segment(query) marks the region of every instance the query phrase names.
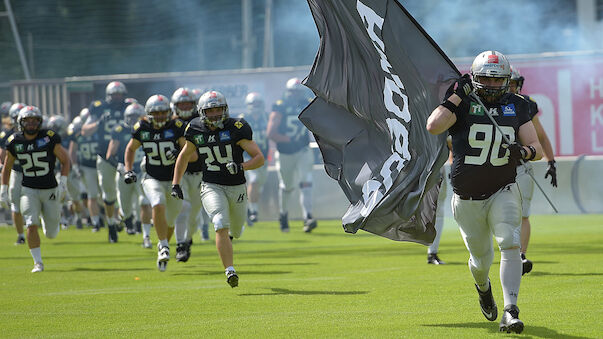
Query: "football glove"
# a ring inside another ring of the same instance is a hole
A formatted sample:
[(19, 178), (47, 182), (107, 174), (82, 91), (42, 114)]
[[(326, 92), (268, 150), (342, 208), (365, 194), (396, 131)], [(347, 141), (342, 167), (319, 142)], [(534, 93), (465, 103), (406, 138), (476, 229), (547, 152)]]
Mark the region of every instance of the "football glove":
[(137, 181), (137, 177), (135, 172), (133, 171), (129, 171), (125, 173), (124, 177), (124, 181), (126, 184), (130, 184), (135, 182)]
[(519, 164), (520, 163), (522, 159), (526, 159), (527, 153), (527, 152), (521, 145), (517, 143), (513, 143), (509, 144), (504, 143), (500, 146), (507, 149), (510, 151), (509, 160), (511, 160)]
[(106, 122), (110, 120), (111, 120), (111, 113), (112, 112), (109, 111), (105, 112), (101, 115), (100, 120), (104, 122)]
[(454, 91), (454, 93), (458, 95), (461, 99), (462, 101), (466, 101), (466, 102), (470, 101), (469, 96), (473, 91), (473, 85), (470, 77), (469, 74), (465, 74), (456, 80), (456, 87)]
[(171, 196), (182, 200), (184, 199), (182, 190), (179, 184), (174, 184), (173, 186), (172, 184)]
[(546, 173), (544, 178), (547, 179), (550, 175), (551, 179), (551, 184), (553, 187), (557, 187), (557, 178), (556, 171), (555, 160), (550, 160), (552, 161), (548, 161), (548, 165)]
[(233, 162), (234, 161), (231, 161), (226, 164), (226, 166), (227, 170), (231, 173), (230, 174), (234, 175), (238, 173), (243, 171), (243, 167), (242, 164)]
[(4, 209), (8, 209), (10, 202), (8, 192), (8, 185), (1, 185), (0, 188), (0, 204)]

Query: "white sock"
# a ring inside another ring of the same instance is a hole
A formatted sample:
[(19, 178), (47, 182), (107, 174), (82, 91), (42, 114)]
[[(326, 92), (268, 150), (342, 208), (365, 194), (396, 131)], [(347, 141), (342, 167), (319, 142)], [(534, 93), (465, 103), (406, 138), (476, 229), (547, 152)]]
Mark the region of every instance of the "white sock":
[(248, 207), (251, 212), (257, 212), (258, 208), (258, 203), (252, 202), (248, 202)]
[(25, 238), (24, 233), (18, 233), (18, 237), (21, 238)]
[(505, 307), (511, 304), (517, 305), (518, 294), (522, 275), (522, 263), (519, 248), (513, 249), (501, 250), (500, 277), (503, 293)]
[(117, 225), (119, 223), (117, 218), (113, 217), (109, 218), (108, 219), (108, 223), (111, 225)]
[(160, 240), (159, 242), (162, 248), (163, 247), (169, 247), (169, 244), (167, 239), (162, 239), (164, 240)]
[(283, 214), (287, 213), (288, 209), (288, 204), (292, 196), (295, 191), (293, 190), (287, 191), (283, 188), (279, 188), (279, 210), (280, 214)]
[(30, 251), (34, 261), (34, 265), (36, 263), (42, 263), (41, 252), (40, 246), (36, 248), (31, 248)]
[(97, 214), (96, 216), (91, 216), (92, 222), (95, 225), (99, 225), (100, 218)]
[(143, 223), (142, 225), (143, 237), (150, 237), (150, 230), (152, 226), (151, 224), (145, 224)]
[(234, 267), (232, 266), (228, 266), (225, 270), (226, 272), (231, 271), (235, 271)]
[(300, 188), (300, 201), (304, 218), (305, 218), (312, 213), (312, 189), (311, 185), (306, 187)]

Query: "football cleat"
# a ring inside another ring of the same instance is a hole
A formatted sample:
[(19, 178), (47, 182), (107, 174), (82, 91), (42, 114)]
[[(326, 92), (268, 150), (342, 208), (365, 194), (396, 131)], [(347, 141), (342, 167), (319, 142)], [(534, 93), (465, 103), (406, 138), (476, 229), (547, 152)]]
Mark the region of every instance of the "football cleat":
[(252, 217), (253, 213), (248, 208), (247, 213), (247, 225), (250, 227), (252, 227), (255, 221), (251, 219), (253, 218)]
[(317, 222), (309, 213), (307, 217), (304, 221), (304, 225), (303, 230), (305, 233), (310, 233), (314, 229), (317, 227)]
[(188, 242), (184, 242), (186, 243), (180, 243), (177, 245), (177, 249), (176, 260), (179, 262), (187, 262), (190, 256), (190, 246)]
[(524, 327), (524, 323), (518, 318), (519, 310), (517, 306), (512, 304), (505, 306), (504, 311), (500, 324), (499, 329), (502, 332), (507, 331), (505, 332), (509, 333), (513, 332), (519, 334), (523, 331)]
[(227, 282), (231, 287), (232, 288), (239, 286), (238, 285), (239, 278), (237, 274), (234, 270), (226, 270), (225, 275), (226, 273), (227, 278)]
[(15, 245), (22, 245), (26, 243), (25, 237), (18, 236), (17, 241), (16, 239)]
[(158, 242), (158, 252), (157, 263), (159, 271), (163, 272), (167, 269), (167, 264), (170, 258), (169, 246), (164, 246), (162, 247)]
[(249, 213), (249, 219), (252, 223), (256, 223), (258, 220), (258, 212), (256, 211), (254, 211)]
[(33, 269), (32, 268), (31, 273), (36, 273), (44, 271), (44, 267), (43, 263), (35, 263)]
[(437, 253), (428, 253), (427, 259), (427, 263), (430, 264), (441, 265), (446, 264), (438, 257)]
[(492, 321), (496, 320), (497, 316), (497, 306), (493, 297), (490, 282), (489, 283), (488, 289), (486, 292), (482, 292), (476, 284), (475, 286), (479, 295), (479, 299), (481, 310), (483, 314), (487, 320)]
[(523, 275), (532, 271), (533, 265), (532, 261), (526, 258), (524, 253), (521, 254), (522, 264), (522, 275)]
[(125, 225), (126, 231), (128, 235), (134, 235), (136, 232), (135, 226), (133, 222), (133, 216), (131, 216), (122, 221), (126, 224)]
[(279, 219), (280, 228), (281, 232), (286, 233), (288, 233), (290, 229), (289, 230), (288, 215), (287, 213), (282, 213), (284, 214), (280, 214)]
[(152, 244), (150, 238), (151, 237), (144, 237), (143, 240), (143, 245), (142, 243), (143, 248), (147, 248), (148, 249), (152, 248)]
[(79, 218), (77, 218), (75, 222), (77, 230), (78, 229), (83, 229), (83, 224), (81, 219)]
[(208, 231), (209, 225), (207, 224), (203, 224), (201, 228), (201, 241), (203, 242), (208, 241), (210, 240), (209, 233), (209, 229)]
[(117, 243), (118, 241), (117, 225), (108, 225), (108, 238), (110, 243)]

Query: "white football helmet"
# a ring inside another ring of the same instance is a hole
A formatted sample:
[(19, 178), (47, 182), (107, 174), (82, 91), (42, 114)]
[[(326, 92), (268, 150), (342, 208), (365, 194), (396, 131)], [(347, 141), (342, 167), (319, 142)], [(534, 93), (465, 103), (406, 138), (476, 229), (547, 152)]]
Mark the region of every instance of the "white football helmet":
[(169, 100), (164, 96), (160, 94), (157, 94), (150, 97), (147, 101), (145, 105), (145, 110), (147, 114), (147, 118), (152, 124), (155, 128), (160, 128), (164, 126), (169, 120), (170, 106)]
[[(487, 101), (492, 102), (497, 100), (508, 91), (509, 83), (511, 75), (510, 65), (506, 57), (501, 53), (497, 51), (486, 51), (479, 54), (474, 60), (471, 67), (472, 82), (477, 94)], [(500, 86), (485, 85), (483, 82), (486, 78), (502, 78), (504, 80)]]
[(138, 103), (133, 103), (129, 105), (125, 108), (124, 115), (124, 123), (130, 127), (133, 127), (140, 119), (146, 115), (145, 108), (141, 105)]
[(109, 103), (116, 99), (123, 99), (127, 92), (125, 85), (121, 82), (117, 81), (112, 81), (114, 82), (111, 82), (107, 85), (105, 90), (106, 94), (106, 101)]
[(264, 100), (261, 95), (257, 92), (251, 92), (246, 95), (245, 102), (248, 114), (263, 114), (265, 111), (265, 104)]
[[(37, 134), (43, 124), (43, 115), (37, 107), (33, 106), (25, 106), (19, 111), (18, 118), (18, 125), (21, 131), (22, 131), (26, 134), (33, 135)], [(36, 118), (32, 123), (24, 120), (28, 118)]]
[[(228, 104), (224, 95), (217, 91), (209, 91), (204, 93), (199, 100), (197, 108), (199, 112), (200, 118), (206, 125), (211, 126), (218, 128), (223, 128), (223, 123), (229, 116)], [(207, 117), (206, 113), (205, 111), (212, 108), (223, 108), (221, 116), (212, 117)]]
[[(173, 94), (171, 98), (170, 106), (173, 112), (177, 116), (182, 119), (187, 120), (191, 119), (196, 111), (196, 107), (197, 99), (196, 101), (193, 92), (187, 88), (178, 88)], [(183, 106), (187, 106), (184, 108), (179, 108)]]

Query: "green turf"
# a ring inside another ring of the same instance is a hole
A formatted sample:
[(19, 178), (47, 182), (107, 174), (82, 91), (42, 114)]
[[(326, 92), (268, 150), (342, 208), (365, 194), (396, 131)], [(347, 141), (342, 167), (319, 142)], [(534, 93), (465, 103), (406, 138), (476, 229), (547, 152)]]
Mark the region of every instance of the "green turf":
[[(259, 223), (234, 242), (236, 267), (240, 275), (240, 287), (231, 290), (227, 283), (213, 243), (195, 243), (189, 263), (170, 262), (165, 273), (158, 272), (155, 265), (156, 251), (140, 248), (140, 235), (132, 236), (121, 233), (119, 244), (106, 243), (106, 233), (94, 234), (87, 230), (62, 230), (56, 240), (41, 239), (46, 272), (31, 275), (32, 260), (26, 247), (12, 245), (16, 237), (13, 228), (0, 226), (0, 338), (65, 337), (77, 338), (100, 337), (309, 338), (476, 338), (510, 336), (498, 332), (498, 322), (487, 322), (480, 312), (476, 293), (466, 263), (468, 255), (453, 221), (448, 218), (440, 249), (441, 257), (448, 265), (436, 266), (426, 265), (426, 246), (395, 242), (365, 233), (345, 235), (338, 221), (321, 221), (313, 234), (303, 234), (300, 221), (291, 221), (292, 233), (281, 234), (275, 222)], [(603, 336), (603, 215), (573, 216), (532, 216), (532, 239), (528, 254), (535, 263), (534, 271), (523, 278), (519, 302), (520, 318), (527, 324), (522, 336), (534, 338), (594, 338)], [(500, 312), (503, 301), (499, 280), (499, 254), (497, 250), (490, 275)]]

